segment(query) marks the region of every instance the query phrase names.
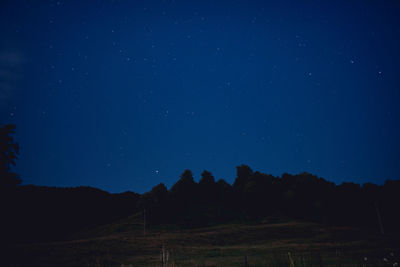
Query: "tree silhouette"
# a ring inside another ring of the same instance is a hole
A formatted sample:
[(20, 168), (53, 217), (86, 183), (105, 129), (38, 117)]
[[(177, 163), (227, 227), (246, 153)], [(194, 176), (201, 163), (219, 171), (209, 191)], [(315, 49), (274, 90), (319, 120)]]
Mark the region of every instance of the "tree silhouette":
[[(170, 212), (172, 217), (179, 218), (184, 218), (182, 217), (190, 218), (189, 212), (193, 211), (193, 209), (190, 211), (197, 199), (197, 183), (194, 181), (192, 172), (187, 169), (182, 174), (180, 178), (172, 187), (169, 193), (171, 208)], [(185, 220), (189, 222), (189, 220)]]
[(252, 176), (253, 176), (253, 172), (251, 168), (248, 166), (243, 164), (241, 165), (236, 167), (237, 171), (237, 176), (234, 182), (233, 187), (237, 190), (242, 190), (246, 185), (249, 181)]
[(16, 126), (13, 124), (8, 124), (0, 127), (0, 188), (18, 185), (22, 182), (19, 178), (18, 174), (11, 172), (11, 166), (15, 166), (16, 162), (19, 152), (19, 147), (18, 143), (16, 143), (11, 135), (15, 133)]
[(162, 183), (161, 183), (153, 187), (151, 191), (143, 194), (138, 204), (141, 211), (142, 210), (146, 210), (147, 220), (151, 223), (157, 222), (161, 222), (168, 219), (168, 215), (169, 211), (167, 207), (168, 197), (168, 190), (166, 186)]
[(211, 172), (204, 170), (201, 175), (202, 177), (200, 181), (199, 180), (199, 185), (201, 185), (207, 187), (215, 184), (215, 180)]
[(204, 170), (201, 175), (201, 178), (198, 185), (199, 189), (199, 194), (200, 202), (203, 204), (210, 204), (215, 203), (217, 195), (217, 188), (214, 177), (210, 171)]
[(182, 195), (190, 197), (190, 196), (193, 197), (192, 193), (194, 193), (195, 188), (196, 184), (193, 178), (193, 174), (190, 170), (186, 169), (182, 174), (179, 180), (172, 186), (171, 191), (173, 194)]

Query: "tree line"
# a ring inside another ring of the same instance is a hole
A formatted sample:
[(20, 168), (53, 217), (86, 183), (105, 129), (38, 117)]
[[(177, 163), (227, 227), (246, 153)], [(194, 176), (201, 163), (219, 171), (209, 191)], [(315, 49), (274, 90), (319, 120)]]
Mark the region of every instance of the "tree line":
[(169, 189), (162, 183), (155, 186), (149, 192), (142, 194), (131, 192), (112, 194), (92, 187), (62, 188), (27, 185), (20, 185), (21, 181), (17, 174), (11, 170), (18, 156), (18, 145), (12, 137), (16, 125), (7, 125), (0, 128), (0, 213), (2, 220), (1, 234), (3, 241), (55, 240), (65, 238), (75, 233), (146, 211), (146, 222), (150, 228), (159, 225), (171, 224), (186, 227), (195, 227), (228, 222), (245, 222), (262, 220), (272, 222), (279, 220), (302, 220), (331, 225), (338, 225), (362, 227), (384, 233), (397, 232), (400, 224), (399, 208), (400, 180), (388, 180), (384, 185), (345, 183), (338, 185), (309, 173), (302, 173), (294, 175), (284, 173), (280, 177), (255, 171), (246, 165), (236, 166), (236, 176), (232, 185), (221, 179), (216, 181), (211, 172), (204, 170), (199, 181), (195, 181), (191, 170), (185, 170), (175, 184)]
[(157, 185), (149, 192), (142, 195), (138, 203), (142, 209), (146, 209), (149, 222), (160, 223), (179, 223), (189, 226), (194, 226), (232, 221), (255, 221), (264, 219), (275, 220), (284, 218), (308, 221), (325, 224), (364, 227), (385, 232), (397, 231), (400, 222), (398, 214), (399, 206), (400, 180), (389, 180), (383, 185), (368, 183), (361, 185), (349, 182), (338, 185), (306, 172), (294, 175), (285, 173), (278, 177), (252, 170), (247, 164), (236, 167), (237, 175), (232, 185), (221, 179), (216, 181), (209, 171), (203, 171), (200, 181), (196, 183), (190, 170), (185, 170), (178, 181), (168, 190), (164, 184)]

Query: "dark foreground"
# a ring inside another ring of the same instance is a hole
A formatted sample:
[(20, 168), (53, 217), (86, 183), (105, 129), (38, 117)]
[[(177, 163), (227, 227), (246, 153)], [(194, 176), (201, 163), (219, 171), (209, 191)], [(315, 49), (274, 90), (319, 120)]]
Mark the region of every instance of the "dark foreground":
[(265, 220), (257, 223), (235, 224), (226, 224), (201, 228), (181, 229), (173, 226), (157, 227), (148, 226), (145, 236), (140, 215), (136, 215), (112, 224), (98, 228), (89, 232), (82, 233), (67, 241), (13, 244), (4, 249), (3, 266), (162, 266), (162, 255), (164, 251), (165, 266), (245, 266), (247, 260), (248, 266), (399, 266), (399, 235), (382, 236), (378, 233), (373, 233), (349, 227), (330, 227), (309, 223), (291, 221), (281, 222)]

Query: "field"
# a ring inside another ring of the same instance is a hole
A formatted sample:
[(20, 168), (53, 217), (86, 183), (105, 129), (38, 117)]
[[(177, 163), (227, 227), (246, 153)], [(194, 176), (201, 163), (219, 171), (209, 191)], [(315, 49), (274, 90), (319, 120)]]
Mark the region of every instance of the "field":
[(71, 240), (55, 242), (20, 244), (16, 244), (9, 248), (7, 259), (8, 266), (162, 266), (162, 255), (164, 251), (165, 266), (247, 266), (282, 266), (395, 266), (398, 261), (398, 236), (389, 235), (385, 236), (347, 227), (328, 227), (306, 222), (266, 220), (255, 223), (240, 223), (219, 225), (192, 229), (181, 229), (175, 226), (157, 226), (147, 225), (145, 236), (140, 216), (136, 215), (118, 222), (76, 235)]

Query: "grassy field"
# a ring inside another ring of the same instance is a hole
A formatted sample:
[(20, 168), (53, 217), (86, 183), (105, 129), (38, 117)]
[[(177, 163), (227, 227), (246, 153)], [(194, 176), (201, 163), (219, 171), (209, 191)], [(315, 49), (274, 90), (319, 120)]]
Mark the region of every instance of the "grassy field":
[(164, 246), (164, 259), (169, 262), (166, 266), (245, 266), (246, 262), (250, 266), (393, 266), (398, 259), (399, 246), (398, 242), (399, 238), (392, 235), (384, 237), (356, 229), (345, 227), (324, 227), (316, 224), (300, 222), (270, 222), (266, 221), (249, 224), (228, 224), (192, 229), (181, 229), (171, 226), (157, 227), (149, 225), (144, 236), (140, 216), (133, 216), (125, 220), (77, 235), (69, 241), (13, 245), (8, 254), (9, 262), (8, 266), (162, 266), (161, 262), (162, 252)]

